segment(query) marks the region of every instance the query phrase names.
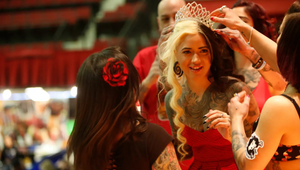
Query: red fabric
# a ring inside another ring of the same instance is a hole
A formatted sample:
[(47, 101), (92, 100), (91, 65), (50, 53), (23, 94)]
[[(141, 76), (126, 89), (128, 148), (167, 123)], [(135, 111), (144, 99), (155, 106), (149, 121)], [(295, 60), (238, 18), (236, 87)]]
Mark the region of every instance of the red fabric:
[[(158, 94), (157, 90), (156, 83), (155, 84), (151, 86), (145, 98), (143, 103), (141, 103), (142, 112), (146, 113), (148, 117), (149, 122), (157, 124), (161, 126), (171, 135), (172, 135), (171, 130), (171, 128), (168, 120), (163, 120), (163, 121), (158, 118), (157, 106), (158, 98)], [(133, 61), (133, 63), (137, 70), (141, 78), (141, 81), (145, 79), (149, 73), (151, 66), (155, 59), (156, 55), (156, 47), (158, 46), (153, 46), (142, 49), (138, 54), (137, 54)]]
[(257, 86), (252, 93), (254, 96), (258, 105), (260, 111), (261, 111), (265, 103), (271, 96), (268, 86), (268, 85), (265, 80), (261, 77)]
[(0, 87), (11, 87), (9, 88), (20, 87), (38, 86), (47, 87), (66, 87), (75, 85), (77, 73), (81, 65), (86, 58), (95, 52), (101, 51), (101, 49), (96, 49), (85, 51), (72, 51), (54, 50), (29, 49), (25, 50), (12, 51), (4, 52), (0, 51)]
[(5, 85), (5, 59), (1, 53), (0, 54), (0, 87), (6, 86)]
[(223, 138), (221, 134), (216, 130), (212, 129), (204, 132), (200, 132), (193, 129), (187, 126), (186, 125), (182, 133), (182, 134), (187, 140), (187, 144), (191, 146), (193, 151), (194, 161), (189, 169), (192, 170), (199, 170), (197, 169), (206, 170), (238, 170), (237, 166), (236, 166), (232, 151), (231, 143), (227, 140)]

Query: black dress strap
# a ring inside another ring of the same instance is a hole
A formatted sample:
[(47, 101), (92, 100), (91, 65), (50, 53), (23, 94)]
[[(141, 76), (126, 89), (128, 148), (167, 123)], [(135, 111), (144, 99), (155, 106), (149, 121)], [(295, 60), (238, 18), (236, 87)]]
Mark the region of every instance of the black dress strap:
[(298, 113), (299, 118), (300, 116), (300, 107), (299, 106), (294, 99), (287, 95), (283, 94), (280, 94), (290, 100), (294, 105)]

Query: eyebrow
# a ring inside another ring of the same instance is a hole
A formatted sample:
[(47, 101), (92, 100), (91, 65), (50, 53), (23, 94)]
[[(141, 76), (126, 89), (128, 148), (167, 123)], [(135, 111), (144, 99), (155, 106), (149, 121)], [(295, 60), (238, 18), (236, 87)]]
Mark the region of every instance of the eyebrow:
[(159, 17), (170, 17), (167, 15), (162, 15)]
[[(193, 48), (191, 48), (185, 47), (181, 49), (181, 51), (185, 50), (189, 50)], [(202, 46), (204, 47), (199, 47), (198, 49), (208, 48), (208, 46)]]

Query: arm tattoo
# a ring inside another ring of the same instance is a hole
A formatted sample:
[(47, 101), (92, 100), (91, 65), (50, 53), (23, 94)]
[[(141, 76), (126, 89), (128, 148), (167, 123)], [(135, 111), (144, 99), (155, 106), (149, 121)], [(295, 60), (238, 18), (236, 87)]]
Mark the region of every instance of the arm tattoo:
[(181, 170), (180, 166), (178, 162), (178, 160), (176, 156), (175, 150), (171, 141), (157, 159), (152, 166), (152, 170), (162, 170), (160, 169), (169, 170)]
[(244, 133), (238, 132), (237, 130), (233, 130), (232, 133), (232, 149), (235, 160), (239, 169), (243, 169), (243, 168), (245, 164), (245, 156), (246, 144), (248, 140)]
[(243, 33), (245, 32), (241, 32), (243, 36), (244, 34), (245, 38), (247, 36)]
[(246, 57), (253, 63), (255, 63), (259, 60), (260, 56), (256, 51), (256, 50), (253, 49), (251, 55)]
[[(271, 67), (270, 65), (266, 64), (262, 70), (256, 71), (258, 72), (262, 75), (264, 79), (268, 84), (269, 86), (273, 87), (273, 83), (272, 85), (271, 81), (268, 80), (268, 77), (264, 76), (264, 73), (269, 72), (275, 72)], [(249, 59), (252, 63), (256, 63), (259, 60), (260, 56), (253, 48), (252, 54), (248, 57), (246, 58), (250, 58)], [(254, 89), (251, 88), (252, 92)], [(247, 85), (249, 84), (247, 83), (246, 83)]]
[(274, 69), (272, 69), (270, 65), (266, 64), (264, 68), (263, 67), (262, 71), (274, 71)]
[(271, 160), (268, 165), (267, 164), (266, 170), (281, 170), (280, 163), (279, 161)]

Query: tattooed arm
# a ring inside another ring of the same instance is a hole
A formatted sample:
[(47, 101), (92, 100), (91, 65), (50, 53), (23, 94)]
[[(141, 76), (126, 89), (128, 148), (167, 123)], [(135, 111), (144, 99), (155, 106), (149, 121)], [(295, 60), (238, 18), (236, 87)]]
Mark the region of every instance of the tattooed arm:
[(245, 133), (246, 131), (246, 136), (250, 137), (252, 133), (252, 128), (255, 121), (258, 117), (260, 113), (255, 99), (251, 91), (248, 86), (244, 83), (240, 81), (239, 81), (235, 83), (231, 85), (231, 86), (229, 89), (229, 95), (231, 95), (229, 98), (229, 99), (234, 96), (233, 95), (234, 93), (238, 93), (242, 91), (245, 91), (250, 98), (249, 108), (247, 116), (244, 120), (243, 124), (244, 128)]
[[(239, 93), (239, 97), (233, 97), (228, 105), (228, 109), (232, 120), (232, 148), (235, 159), (239, 169), (247, 170), (258, 169), (264, 169), (270, 161), (276, 150), (280, 142), (282, 137), (288, 126), (287, 124), (291, 121), (285, 114), (282, 114), (282, 110), (288, 109), (286, 101), (282, 101), (283, 96), (276, 96), (269, 99), (266, 103), (263, 111), (260, 117), (260, 120), (256, 131), (251, 136), (250, 140), (246, 137), (244, 130), (244, 125), (243, 121), (247, 114), (250, 100), (249, 97), (246, 97), (246, 93), (244, 91)], [(260, 140), (260, 146), (253, 143), (250, 141), (254, 138)]]
[(181, 170), (178, 160), (176, 156), (176, 153), (172, 142), (170, 142), (164, 150), (153, 164), (152, 166), (152, 170)]
[[(174, 148), (175, 146), (177, 156), (180, 161), (182, 157), (182, 156), (178, 151), (178, 149), (177, 149), (180, 144), (180, 142), (177, 138), (177, 129), (178, 129), (174, 123), (173, 119), (174, 119), (176, 113), (174, 111), (171, 107), (170, 104), (170, 102), (173, 90), (169, 91), (165, 97), (165, 102), (166, 110), (169, 121), (172, 131), (172, 135), (174, 138)], [(188, 153), (189, 154), (184, 157), (184, 160), (192, 158), (193, 154), (192, 152), (192, 148), (189, 145), (185, 144), (184, 148)]]
[[(282, 94), (285, 89), (287, 83), (286, 82), (281, 75), (281, 74), (273, 70), (270, 66), (271, 65), (266, 64), (264, 68), (261, 70), (259, 70), (259, 72), (264, 79), (268, 84), (271, 95), (275, 95)], [(248, 47), (246, 51), (245, 49), (243, 56), (244, 55), (253, 63), (257, 63), (260, 57), (260, 56), (253, 47)]]
[[(268, 63), (272, 62), (268, 59), (270, 58), (264, 57), (268, 53), (259, 53), (252, 47), (246, 44), (246, 43), (240, 32), (236, 30), (233, 30), (227, 28), (220, 30), (216, 30), (216, 32), (222, 36), (230, 47), (233, 50), (245, 56), (253, 63), (257, 63), (260, 57), (264, 58), (267, 62)], [(274, 95), (281, 94), (284, 90), (286, 86), (286, 83), (282, 76), (278, 73), (279, 71), (277, 64), (275, 59), (275, 66), (274, 63), (272, 68), (269, 64), (266, 64), (264, 68), (261, 70), (259, 70), (259, 72), (267, 83), (269, 84), (269, 89), (272, 95)], [(276, 69), (275, 71), (272, 69)], [(253, 32), (254, 34), (254, 29)]]

